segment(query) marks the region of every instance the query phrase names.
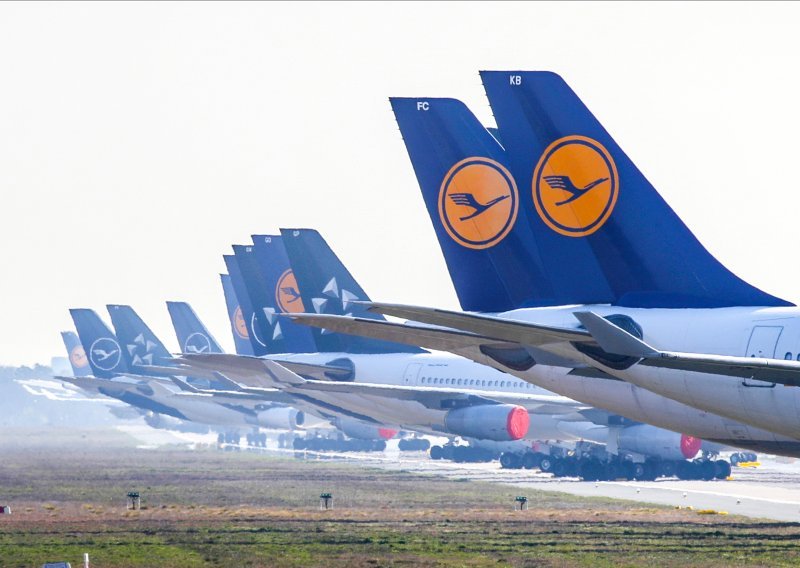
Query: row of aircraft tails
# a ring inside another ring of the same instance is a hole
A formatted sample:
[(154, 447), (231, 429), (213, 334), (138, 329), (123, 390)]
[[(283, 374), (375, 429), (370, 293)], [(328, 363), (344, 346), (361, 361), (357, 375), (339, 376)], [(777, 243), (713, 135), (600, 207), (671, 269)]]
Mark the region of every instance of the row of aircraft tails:
[(711, 479), (728, 477), (731, 465), (719, 453), (732, 451), (737, 458), (755, 451), (800, 457), (800, 389), (800, 342), (800, 313), (793, 304), (761, 291), (734, 275), (704, 248), (560, 76), (547, 72), (488, 71), (480, 73), (498, 128), (486, 128), (461, 101), (438, 98), (391, 98), (391, 104), (463, 311), (372, 301), (317, 230), (281, 229), (279, 234), (252, 235), (252, 243), (234, 246), (221, 279), (237, 353), (224, 353), (187, 303), (167, 302), (182, 352), (173, 356), (129, 306), (108, 305), (114, 332), (92, 310), (71, 309), (78, 336), (65, 335), (76, 377), (62, 379), (144, 409), (188, 421), (229, 426), (300, 429), (327, 423), (356, 438), (389, 438), (399, 432), (441, 436), (469, 443), (433, 447), (430, 456), (498, 456), (505, 467), (533, 467), (586, 479), (678, 477)]

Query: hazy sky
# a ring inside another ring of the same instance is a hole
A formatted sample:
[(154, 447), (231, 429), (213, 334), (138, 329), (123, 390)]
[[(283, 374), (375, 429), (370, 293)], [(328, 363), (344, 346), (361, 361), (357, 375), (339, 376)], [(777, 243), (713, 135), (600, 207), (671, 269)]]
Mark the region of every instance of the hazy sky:
[(165, 3), (1, 4), (0, 11), (0, 250), (5, 268), (0, 281), (0, 364), (28, 364), (64, 354), (58, 331), (71, 328), (68, 307), (104, 308), (107, 303), (131, 303), (173, 350), (177, 349), (164, 300), (188, 300), (227, 348), (232, 344), (218, 277), (230, 244), (282, 227), (314, 227), (321, 231), (374, 299), (457, 308), (457, 301), (387, 98), (391, 96), (451, 96), (464, 100), (486, 124), (493, 125), (478, 69), (548, 69), (561, 73), (705, 245), (740, 276), (774, 294), (800, 302), (799, 192), (800, 70), (800, 6), (793, 4), (520, 4), (216, 4)]

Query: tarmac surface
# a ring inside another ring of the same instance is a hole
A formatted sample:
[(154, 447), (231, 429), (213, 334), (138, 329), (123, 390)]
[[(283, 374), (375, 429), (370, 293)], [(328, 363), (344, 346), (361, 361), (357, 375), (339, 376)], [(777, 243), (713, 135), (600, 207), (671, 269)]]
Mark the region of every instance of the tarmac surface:
[[(345, 453), (302, 451), (277, 449), (275, 440), (270, 440), (267, 448), (249, 448), (248, 451), (257, 451), (271, 454), (289, 454), (299, 458), (342, 461), (389, 470), (400, 470), (445, 478), (475, 480), (508, 485), (520, 488), (520, 494), (524, 495), (524, 489), (559, 492), (588, 497), (607, 497), (677, 507), (689, 507), (699, 511), (736, 514), (750, 517), (800, 523), (800, 461), (792, 463), (779, 459), (763, 456), (758, 467), (734, 467), (731, 479), (710, 481), (688, 481), (673, 479), (662, 479), (651, 482), (636, 481), (586, 482), (573, 478), (556, 478), (536, 470), (510, 470), (500, 468), (499, 463), (458, 463), (441, 460), (431, 460), (425, 452), (400, 452), (393, 440), (385, 452), (349, 452)], [(214, 443), (216, 437), (161, 432), (154, 437), (152, 429), (142, 427), (141, 430), (126, 427), (127, 433), (141, 438), (143, 447), (153, 447), (166, 443), (188, 443), (193, 442)]]

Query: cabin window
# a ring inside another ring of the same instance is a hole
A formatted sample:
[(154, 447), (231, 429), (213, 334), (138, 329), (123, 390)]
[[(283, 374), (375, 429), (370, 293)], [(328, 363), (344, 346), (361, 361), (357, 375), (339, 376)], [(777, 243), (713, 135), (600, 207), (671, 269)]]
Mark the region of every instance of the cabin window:
[(462, 385), (462, 379), (458, 379), (457, 382), (457, 383), (459, 386)]
[(793, 358), (793, 356), (791, 352), (786, 352), (784, 359), (787, 360), (792, 360)]
[(505, 387), (505, 381), (503, 381), (500, 383), (500, 387), (503, 388)]

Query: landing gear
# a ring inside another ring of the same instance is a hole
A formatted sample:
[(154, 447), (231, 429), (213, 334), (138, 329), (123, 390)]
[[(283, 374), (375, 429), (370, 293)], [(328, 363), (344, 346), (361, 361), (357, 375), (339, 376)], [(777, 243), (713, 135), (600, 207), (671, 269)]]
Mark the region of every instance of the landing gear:
[(430, 443), (427, 439), (421, 438), (410, 438), (406, 439), (401, 439), (398, 444), (398, 449), (401, 451), (427, 451), (431, 447)]
[(219, 433), (218, 436), (217, 441), (220, 446), (226, 446), (223, 448), (227, 451), (238, 450), (238, 446), (240, 442), (240, 434), (237, 432), (227, 432), (225, 433)]
[(713, 462), (715, 467), (715, 479), (727, 479), (731, 474), (731, 464), (724, 460), (717, 460)]
[(541, 463), (542, 458), (546, 456), (537, 452), (528, 452), (523, 455), (522, 462), (522, 466), (526, 469), (535, 469), (539, 467)]
[(507, 469), (521, 469), (523, 466), (523, 459), (519, 454), (510, 452), (503, 452), (500, 457), (500, 464), (502, 468)]
[(459, 463), (479, 463), (492, 461), (498, 457), (497, 454), (489, 450), (470, 446), (458, 446), (451, 444), (446, 444), (442, 446), (437, 445), (430, 447), (430, 457), (434, 460), (447, 460)]
[(326, 451), (347, 452), (369, 452), (373, 451), (380, 452), (384, 451), (386, 447), (386, 440), (380, 440), (338, 439), (333, 438), (315, 437), (302, 438), (296, 436), (291, 443), (294, 450), (305, 450), (322, 452)]

